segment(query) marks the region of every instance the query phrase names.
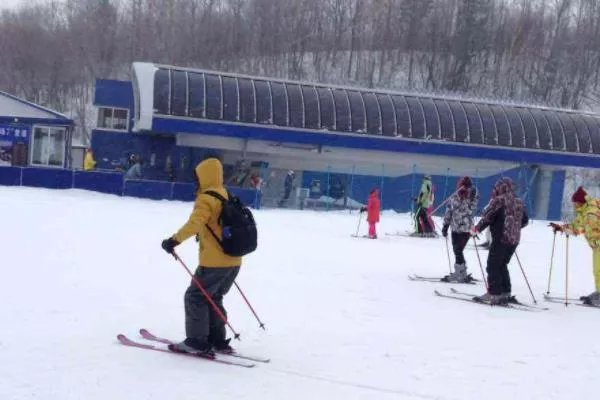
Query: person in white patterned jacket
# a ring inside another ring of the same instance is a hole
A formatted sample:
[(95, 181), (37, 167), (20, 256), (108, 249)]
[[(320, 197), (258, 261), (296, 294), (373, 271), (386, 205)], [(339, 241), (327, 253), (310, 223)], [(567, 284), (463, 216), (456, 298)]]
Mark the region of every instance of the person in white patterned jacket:
[(463, 252), (471, 236), (470, 232), (473, 226), (475, 212), (478, 200), (478, 194), (475, 188), (470, 177), (464, 176), (458, 181), (457, 185), (458, 191), (450, 197), (444, 217), (442, 232), (443, 237), (447, 237), (449, 228), (452, 230), (451, 237), (453, 250), (455, 257), (454, 272), (441, 279), (444, 281), (462, 283), (469, 283), (473, 278), (467, 272), (467, 267)]

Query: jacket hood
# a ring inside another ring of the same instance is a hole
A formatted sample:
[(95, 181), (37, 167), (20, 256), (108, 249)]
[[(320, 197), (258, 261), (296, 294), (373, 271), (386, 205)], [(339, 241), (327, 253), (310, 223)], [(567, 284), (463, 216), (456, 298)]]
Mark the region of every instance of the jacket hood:
[(379, 189), (375, 188), (370, 191), (370, 196), (373, 197), (378, 196), (380, 192)]
[(223, 186), (223, 168), (222, 164), (218, 159), (214, 158), (208, 158), (197, 165), (195, 169), (196, 176), (198, 180), (200, 191), (204, 191), (211, 188), (217, 188)]
[(504, 178), (499, 179), (494, 186), (493, 190), (493, 194), (496, 196), (511, 193), (509, 194), (513, 194), (513, 183), (512, 179), (507, 177), (502, 177)]

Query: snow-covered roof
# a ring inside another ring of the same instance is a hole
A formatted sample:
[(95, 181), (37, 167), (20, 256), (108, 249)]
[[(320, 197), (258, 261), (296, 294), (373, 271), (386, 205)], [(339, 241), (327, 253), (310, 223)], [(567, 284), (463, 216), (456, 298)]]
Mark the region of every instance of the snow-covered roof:
[(0, 91), (0, 117), (28, 118), (41, 119), (53, 119), (71, 121), (68, 117), (60, 113), (19, 98), (5, 92)]

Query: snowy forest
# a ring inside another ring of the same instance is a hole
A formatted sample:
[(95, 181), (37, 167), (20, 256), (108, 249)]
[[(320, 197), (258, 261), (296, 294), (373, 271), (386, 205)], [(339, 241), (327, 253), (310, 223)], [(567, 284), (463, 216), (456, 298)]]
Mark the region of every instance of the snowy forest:
[(284, 78), (409, 91), (455, 94), (477, 98), (481, 97), (578, 109), (595, 109), (600, 103), (600, 3), (596, 0), (39, 0), (26, 3), (18, 8), (3, 11), (0, 17), (0, 89), (67, 113), (75, 119), (86, 137), (93, 118), (90, 103), (95, 78), (127, 79), (132, 61), (144, 61)]

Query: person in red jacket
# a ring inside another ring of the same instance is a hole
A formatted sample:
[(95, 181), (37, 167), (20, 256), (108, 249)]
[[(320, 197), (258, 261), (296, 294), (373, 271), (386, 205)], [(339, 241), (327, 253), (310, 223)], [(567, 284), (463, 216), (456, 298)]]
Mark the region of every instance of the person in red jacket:
[(379, 221), (380, 213), (380, 209), (379, 190), (375, 188), (371, 190), (369, 198), (367, 203), (367, 207), (360, 208), (361, 213), (367, 211), (367, 220), (369, 224), (369, 228), (368, 237), (372, 239), (377, 239), (376, 225)]

